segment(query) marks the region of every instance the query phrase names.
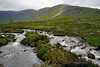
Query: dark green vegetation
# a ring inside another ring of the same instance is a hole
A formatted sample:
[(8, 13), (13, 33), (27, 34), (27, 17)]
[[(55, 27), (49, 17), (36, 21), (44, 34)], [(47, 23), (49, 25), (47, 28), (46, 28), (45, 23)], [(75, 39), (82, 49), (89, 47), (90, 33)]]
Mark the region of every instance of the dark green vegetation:
[(49, 42), (48, 38), (46, 36), (37, 34), (38, 33), (28, 32), (27, 31), (26, 36), (27, 38), (24, 39), (20, 42), (23, 44), (28, 46), (35, 47), (39, 45), (40, 44), (45, 44)]
[(19, 28), (9, 27), (1, 26), (0, 32), (9, 33), (22, 33), (23, 31), (23, 30)]
[(95, 9), (83, 7), (73, 6), (63, 4), (61, 5), (57, 5), (53, 7), (44, 8), (39, 10), (27, 9), (28, 10), (16, 11), (0, 11), (0, 23), (14, 22), (23, 21), (31, 21), (29, 22), (40, 20), (46, 20), (58, 18), (71, 17), (84, 17), (88, 16), (86, 17), (95, 16), (100, 16), (100, 10), (99, 9)]
[[(45, 65), (49, 65), (48, 64), (53, 66), (54, 67), (98, 67), (98, 65), (94, 64), (90, 61), (86, 61), (85, 59), (79, 59), (77, 55), (68, 51), (64, 50), (60, 48), (57, 47), (59, 46), (52, 46), (49, 44), (45, 44), (41, 45), (38, 45), (37, 49), (38, 48), (37, 56), (46, 62), (40, 66), (43, 67), (45, 67), (43, 66), (48, 67)], [(59, 47), (61, 47), (60, 45)]]
[(5, 34), (3, 37), (0, 33), (0, 46), (6, 45), (9, 41), (9, 39), (14, 39), (15, 37), (15, 35), (11, 34)]
[(0, 46), (2, 46), (6, 44), (7, 44), (7, 39), (0, 34)]
[(0, 37), (0, 46), (2, 46), (6, 44), (7, 44), (7, 40), (3, 38), (1, 39)]
[(15, 37), (15, 35), (11, 34), (5, 34), (5, 36), (8, 40), (8, 37), (10, 39), (14, 39)]

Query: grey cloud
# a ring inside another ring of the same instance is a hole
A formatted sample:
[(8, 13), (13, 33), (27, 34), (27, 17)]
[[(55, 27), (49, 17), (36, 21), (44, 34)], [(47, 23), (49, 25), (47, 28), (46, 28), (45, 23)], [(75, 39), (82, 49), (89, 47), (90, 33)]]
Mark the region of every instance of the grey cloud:
[(89, 6), (94, 7), (99, 7), (100, 5), (100, 0), (63, 0), (68, 4), (76, 5), (88, 7), (88, 6), (91, 7)]
[(59, 4), (66, 4), (80, 6), (89, 7), (93, 7), (100, 8), (100, 0), (0, 0), (0, 10), (18, 10), (31, 9), (39, 9), (45, 7), (49, 7)]

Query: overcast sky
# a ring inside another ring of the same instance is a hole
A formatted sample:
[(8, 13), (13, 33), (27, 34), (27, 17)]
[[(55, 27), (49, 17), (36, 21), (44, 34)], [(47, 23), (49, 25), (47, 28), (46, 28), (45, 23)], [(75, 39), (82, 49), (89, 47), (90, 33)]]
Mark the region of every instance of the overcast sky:
[(65, 4), (79, 6), (87, 7), (98, 8), (100, 9), (100, 0), (0, 0), (0, 10), (7, 11), (8, 10), (17, 11), (27, 9), (37, 9), (35, 10), (45, 7), (51, 7), (55, 5), (61, 4)]

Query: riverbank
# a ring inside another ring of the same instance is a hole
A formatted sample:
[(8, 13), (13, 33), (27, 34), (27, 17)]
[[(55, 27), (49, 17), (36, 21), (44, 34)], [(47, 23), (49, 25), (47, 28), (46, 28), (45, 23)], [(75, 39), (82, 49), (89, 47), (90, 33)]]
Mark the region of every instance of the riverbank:
[(52, 34), (50, 33), (52, 32), (48, 32), (36, 30), (30, 30), (26, 29), (26, 30), (23, 31), (32, 32), (36, 32), (41, 35), (47, 35), (45, 36), (49, 37), (50, 42), (49, 43), (53, 45), (54, 44), (60, 43), (62, 46), (64, 50), (70, 51), (77, 54), (80, 58), (84, 58), (88, 60), (90, 60), (96, 64), (100, 65), (99, 64), (100, 60), (99, 61), (100, 55), (99, 51), (94, 50), (98, 48), (99, 47), (95, 47), (91, 46), (82, 39), (79, 37), (64, 36), (55, 36)]
[[(24, 65), (24, 67), (31, 67), (33, 64), (33, 66), (38, 65), (38, 66), (42, 63), (44, 62), (40, 60), (33, 51), (34, 48), (30, 47), (26, 47), (20, 44), (21, 41), (25, 38), (26, 38), (25, 36), (26, 32), (36, 32), (40, 35), (45, 35), (49, 38), (50, 42), (49, 42), (51, 45), (59, 43), (63, 46), (59, 46), (61, 47), (65, 50), (70, 51), (77, 54), (79, 57), (80, 58), (84, 58), (88, 60), (90, 60), (94, 63), (99, 65), (100, 61), (99, 59), (100, 57), (100, 52), (96, 50), (95, 51), (96, 47), (89, 46), (89, 45), (82, 40), (81, 41), (80, 37), (76, 37), (64, 36), (54, 36), (53, 33), (49, 32), (41, 31), (37, 30), (23, 29), (25, 31), (22, 33), (13, 33), (15, 36), (16, 41), (14, 42), (8, 42), (10, 43), (5, 46), (0, 47), (0, 51), (2, 51), (2, 53), (0, 55), (0, 60), (3, 60), (1, 61), (0, 62), (2, 64), (4, 64), (4, 66), (9, 67), (14, 67), (16, 64), (18, 67), (22, 66), (21, 67)], [(56, 47), (57, 51), (58, 50), (60, 49)], [(51, 48), (54, 48), (54, 49), (56, 48), (52, 47), (49, 49), (51, 50)], [(47, 48), (43, 48), (44, 49), (45, 49)], [(8, 61), (11, 60), (10, 62)], [(41, 48), (42, 50), (42, 46)], [(48, 50), (48, 47), (47, 49)]]

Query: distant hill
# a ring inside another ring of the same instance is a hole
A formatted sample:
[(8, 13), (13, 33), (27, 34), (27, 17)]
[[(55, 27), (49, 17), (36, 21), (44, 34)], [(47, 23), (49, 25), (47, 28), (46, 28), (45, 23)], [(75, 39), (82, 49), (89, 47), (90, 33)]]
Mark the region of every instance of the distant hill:
[(44, 8), (37, 10), (30, 9), (19, 11), (0, 11), (0, 23), (5, 23), (10, 22), (11, 17), (12, 19), (13, 22), (24, 21), (30, 21), (41, 20), (45, 20), (57, 18), (73, 17), (83, 17), (96, 16), (100, 16), (100, 9), (89, 8), (85, 7), (73, 6), (62, 4), (63, 5), (58, 5), (51, 7)]

